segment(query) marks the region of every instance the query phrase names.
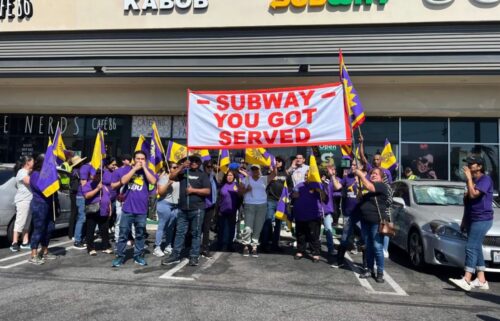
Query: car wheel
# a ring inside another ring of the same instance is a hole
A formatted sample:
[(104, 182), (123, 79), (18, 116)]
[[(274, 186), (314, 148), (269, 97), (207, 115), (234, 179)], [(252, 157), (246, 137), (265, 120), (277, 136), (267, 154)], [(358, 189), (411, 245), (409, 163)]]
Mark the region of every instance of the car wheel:
[(410, 262), (414, 267), (420, 268), (425, 264), (424, 259), (424, 248), (420, 234), (417, 230), (412, 230), (409, 236), (408, 243), (408, 251)]

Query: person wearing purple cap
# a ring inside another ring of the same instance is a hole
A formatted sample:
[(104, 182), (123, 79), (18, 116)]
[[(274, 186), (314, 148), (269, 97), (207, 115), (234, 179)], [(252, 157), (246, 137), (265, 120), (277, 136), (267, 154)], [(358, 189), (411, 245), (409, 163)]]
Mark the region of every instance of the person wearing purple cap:
[[(485, 276), (486, 267), (483, 255), (483, 250), (482, 246), (485, 236), (493, 224), (493, 182), (490, 176), (485, 174), (484, 160), (478, 156), (471, 156), (466, 159), (467, 165), (463, 169), (466, 179), (466, 191), (464, 197), (464, 214), (461, 225), (461, 230), (467, 234), (467, 242), (465, 248), (465, 275), (460, 279), (448, 279), (452, 284), (466, 291), (476, 288), (483, 290), (488, 290), (489, 286)], [(476, 272), (477, 276), (473, 282), (472, 280), (473, 276)]]

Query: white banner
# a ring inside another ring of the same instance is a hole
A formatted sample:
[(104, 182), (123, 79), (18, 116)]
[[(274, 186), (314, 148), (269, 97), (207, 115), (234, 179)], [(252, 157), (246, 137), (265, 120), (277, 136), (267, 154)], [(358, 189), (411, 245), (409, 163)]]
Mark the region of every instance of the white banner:
[(171, 138), (171, 124), (172, 120), (171, 116), (132, 116), (132, 137), (138, 137), (142, 135), (146, 137), (150, 137), (152, 131), (151, 127), (153, 122), (155, 122), (157, 126), (160, 137), (165, 138)]
[(188, 118), (188, 128), (187, 139), (189, 148), (213, 149), (226, 148), (273, 147), (350, 144), (351, 138), (347, 115), (344, 106), (343, 89), (340, 83), (313, 86), (273, 89), (238, 91), (189, 91)]

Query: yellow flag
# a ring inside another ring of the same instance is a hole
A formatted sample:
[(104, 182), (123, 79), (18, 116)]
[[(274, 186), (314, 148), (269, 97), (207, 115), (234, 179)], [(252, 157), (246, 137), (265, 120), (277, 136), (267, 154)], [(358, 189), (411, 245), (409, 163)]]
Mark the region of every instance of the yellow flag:
[(138, 141), (134, 150), (134, 152), (141, 151), (142, 149), (143, 145), (146, 141), (145, 137), (142, 135), (140, 135)]
[(265, 148), (248, 148), (246, 149), (245, 150), (245, 162), (249, 164), (252, 164), (266, 166), (271, 166), (272, 164), (272, 156), (267, 152)]
[(187, 157), (188, 156), (187, 151), (188, 153), (187, 147), (177, 143), (170, 141), (168, 147), (166, 155), (167, 161), (171, 161), (176, 163), (180, 160)]
[(90, 160), (90, 165), (96, 170), (101, 168), (103, 164), (102, 165), (103, 159), (107, 158), (106, 157), (106, 154), (104, 140), (104, 134), (102, 130), (99, 130), (96, 136), (96, 138), (93, 152), (91, 162)]
[(307, 179), (308, 183), (317, 183), (319, 188), (321, 185), (321, 179), (315, 156), (311, 155), (310, 157), (309, 168), (308, 178)]
[(397, 160), (392, 150), (392, 147), (387, 138), (385, 141), (384, 148), (381, 154), (382, 161), (381, 163), (381, 167), (385, 169), (391, 170), (397, 167)]

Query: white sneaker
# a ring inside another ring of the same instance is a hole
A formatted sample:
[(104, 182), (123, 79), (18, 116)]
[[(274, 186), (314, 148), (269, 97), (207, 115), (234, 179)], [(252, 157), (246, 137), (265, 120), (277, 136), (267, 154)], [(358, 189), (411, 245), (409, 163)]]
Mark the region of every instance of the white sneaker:
[(458, 279), (454, 279), (450, 278), (449, 281), (456, 286), (468, 292), (471, 291), (472, 287), (471, 284), (467, 282), (464, 278)]
[(487, 281), (486, 281), (483, 283), (480, 282), (478, 278), (475, 279), (475, 280), (470, 283), (470, 285), (474, 288), (476, 288), (482, 290), (489, 290), (489, 285)]
[(164, 252), (162, 251), (160, 247), (155, 247), (154, 252), (153, 250), (153, 255), (158, 256), (156, 257), (161, 257), (165, 256)]
[(389, 252), (385, 250), (383, 251), (384, 253), (384, 258), (389, 258)]
[(164, 253), (165, 255), (169, 256), (171, 255), (173, 250), (171, 245), (169, 245), (165, 248)]

